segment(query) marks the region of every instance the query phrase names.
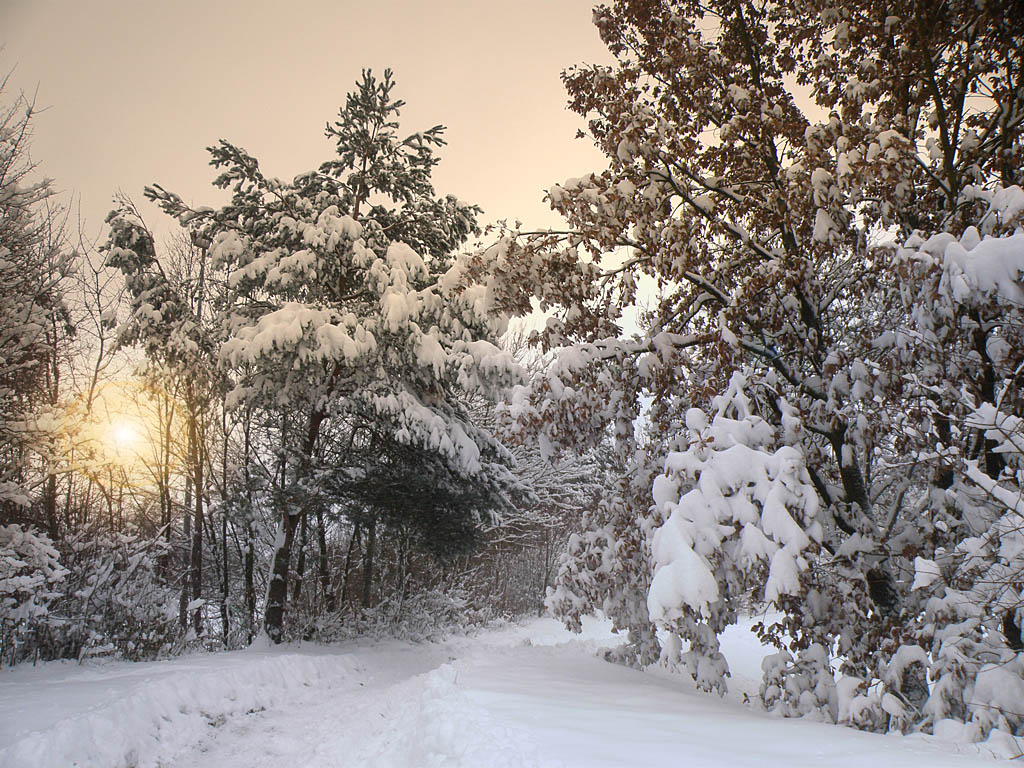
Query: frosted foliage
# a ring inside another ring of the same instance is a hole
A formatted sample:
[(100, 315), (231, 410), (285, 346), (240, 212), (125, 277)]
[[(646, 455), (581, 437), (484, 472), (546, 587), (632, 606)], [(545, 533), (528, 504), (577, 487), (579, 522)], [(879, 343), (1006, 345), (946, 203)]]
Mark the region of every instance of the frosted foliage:
[(474, 475), (481, 471), (480, 450), (476, 442), (466, 433), (471, 427), (446, 418), (424, 405), (409, 393), (399, 392), (374, 398), (372, 402), (377, 412), (388, 416), (399, 426), (394, 436), (400, 443), (413, 443), (427, 446), (450, 459), (455, 467), (465, 475)]
[[(334, 365), (334, 380), (345, 380), (350, 401), (396, 422), (399, 442), (420, 444), (453, 458), (461, 471), (472, 474), (480, 470), (479, 453), (463, 427), (412, 387), (392, 381), (395, 391), (385, 396), (379, 394), (383, 379), (404, 367), (415, 380), (453, 380), (463, 390), (490, 395), (522, 380), (522, 370), (512, 357), (487, 338), (479, 338), (481, 328), (490, 328), (492, 319), (476, 301), (467, 303), (446, 275), (432, 283), (424, 258), (405, 242), (393, 241), (383, 246), (367, 241), (365, 228), (330, 205), (309, 224), (284, 216), (277, 222), (280, 236), (301, 232), (302, 249), (276, 248), (255, 256), (233, 232), (218, 234), (213, 247), (218, 259), (236, 260), (228, 281), (239, 290), (249, 283), (280, 297), (293, 297), (237, 326), (219, 348), (221, 359), (232, 367), (251, 366), (263, 373), (240, 383), (229, 397), (231, 404), (256, 396), (268, 396), (278, 402), (290, 400), (322, 378), (322, 365)], [(360, 301), (339, 301), (318, 274), (330, 260), (347, 266), (348, 274), (362, 274)]]
[[(772, 601), (781, 612), (756, 630), (788, 653), (766, 670), (765, 702), (788, 714), (811, 713), (872, 729), (928, 728), (945, 720), (970, 718), (971, 687), (981, 665), (1021, 645), (1021, 486), (1018, 438), (1024, 353), (1024, 204), (1021, 123), (1024, 83), (1015, 64), (1022, 40), (999, 3), (904, 3), (897, 18), (885, 3), (866, 0), (837, 4), (727, 3), (709, 13), (705, 4), (624, 0), (599, 6), (593, 18), (615, 61), (604, 67), (579, 66), (565, 73), (571, 108), (583, 118), (607, 163), (601, 170), (551, 187), (547, 198), (567, 222), (564, 232), (508, 231), (478, 258), (492, 264), (496, 301), (525, 314), (537, 303), (551, 315), (537, 336), (554, 361), (546, 377), (514, 395), (506, 408), (511, 419), (538, 432), (554, 457), (600, 434), (613, 434), (623, 463), (658, 454), (660, 475), (649, 487), (654, 505), (622, 514), (627, 521), (602, 538), (596, 525), (576, 542), (577, 594), (597, 605), (605, 567), (631, 525), (643, 531), (649, 548), (629, 562), (638, 570), (613, 583), (616, 596), (645, 583), (648, 615), (669, 635), (664, 661), (685, 666), (704, 688), (720, 688), (727, 669), (716, 637), (746, 599)], [(746, 369), (758, 408), (735, 385), (713, 402), (736, 371)], [(895, 664), (903, 646), (923, 649), (928, 661)], [(848, 681), (833, 697), (830, 663), (840, 665)], [(643, 301), (644, 282), (658, 298)]]
[[(398, 442), (423, 446), (447, 456), (461, 473), (474, 476), (482, 469), (477, 441), (484, 438), (462, 423), (410, 385), (394, 380), (387, 395), (379, 393), (385, 379), (404, 367), (405, 375), (420, 380), (454, 381), (462, 390), (489, 395), (522, 380), (522, 370), (513, 358), (487, 338), (478, 338), (480, 327), (488, 327), (490, 318), (477, 313), (478, 305), (467, 306), (444, 278), (432, 283), (424, 258), (405, 242), (393, 241), (383, 247), (366, 242), (363, 227), (331, 206), (316, 217), (315, 224), (303, 224), (286, 217), (278, 223), (282, 232), (301, 231), (303, 250), (276, 249), (246, 261), (247, 250), (233, 233), (219, 234), (214, 246), (219, 258), (242, 258), (229, 279), (239, 288), (249, 280), (276, 294), (304, 299), (284, 302), (236, 328), (220, 347), (221, 359), (233, 367), (250, 366), (267, 373), (242, 382), (229, 397), (231, 404), (263, 393), (278, 402), (294, 399), (300, 391), (323, 378), (322, 365), (334, 365), (334, 379), (347, 382), (349, 401), (394, 423)], [(320, 299), (309, 291), (325, 291), (327, 286), (316, 284), (318, 266), (330, 259), (349, 263), (349, 270), (363, 270), (362, 303), (335, 301), (328, 291)]]
[(622, 477), (612, 491), (603, 495), (596, 509), (584, 515), (581, 533), (571, 535), (560, 560), (555, 586), (549, 589), (545, 604), (552, 614), (561, 618), (570, 629), (580, 632), (583, 617), (599, 610), (612, 620), (616, 631), (626, 633), (626, 643), (607, 654), (611, 660), (641, 667), (655, 662), (661, 654), (661, 649), (648, 612), (647, 602), (650, 567), (649, 541), (633, 516), (633, 511), (649, 504), (649, 489), (653, 480), (648, 462), (639, 462), (630, 472)]
[(1018, 655), (1011, 660), (998, 663), (985, 664), (978, 673), (968, 703), (968, 710), (976, 721), (980, 724), (984, 732), (997, 727), (1018, 735), (1024, 722), (1024, 713), (1021, 706), (1024, 701), (1024, 660)]
[(1001, 412), (993, 403), (981, 403), (969, 416), (966, 421), (967, 426), (983, 430), (987, 438), (994, 441), (997, 445), (996, 450), (1007, 455), (1024, 455), (1024, 421), (1017, 415)]
[[(755, 587), (769, 603), (801, 592), (801, 574), (806, 571), (822, 534), (818, 516), (818, 498), (809, 481), (800, 451), (791, 445), (772, 449), (775, 436), (773, 428), (753, 412), (743, 389), (747, 381), (743, 374), (735, 374), (726, 392), (714, 400), (710, 418), (693, 408), (686, 415), (689, 449), (667, 455), (664, 474), (654, 480), (652, 491), (657, 518), (664, 520), (651, 534), (653, 574), (647, 601), (651, 619), (662, 627), (700, 642), (692, 645), (691, 655), (706, 647), (717, 665), (717, 641), (712, 637), (735, 619), (735, 604), (743, 592)], [(703, 659), (690, 666), (702, 676), (709, 670)], [(701, 683), (716, 688), (724, 687), (724, 680), (707, 678)]]
[(29, 149), (35, 106), (24, 97), (3, 92), (6, 78), (1, 78), (0, 93), (5, 97), (0, 103), (0, 456), (0, 504), (27, 507), (33, 492), (22, 464), (27, 451), (44, 451), (50, 436), (33, 425), (35, 405), (44, 401), (48, 360), (55, 351), (47, 334), (60, 334), (65, 325), (64, 280), (71, 268), (71, 253), (65, 250), (57, 223), (61, 206), (48, 202), (53, 192), (48, 179), (38, 177)]
[(290, 301), (278, 309), (261, 316), (254, 325), (239, 329), (221, 348), (221, 355), (233, 365), (254, 364), (264, 359), (286, 356), (293, 357), (299, 364), (316, 361), (337, 360), (354, 365), (362, 358), (376, 350), (376, 341), (372, 333), (351, 313), (342, 314), (327, 308), (316, 308)]
[(62, 614), (69, 619), (61, 628), (61, 642), (81, 656), (114, 652), (127, 659), (153, 658), (166, 652), (179, 635), (178, 614), (178, 590), (165, 582), (158, 571), (161, 559), (166, 557), (169, 547), (159, 536), (152, 539), (129, 533), (111, 533), (98, 531), (79, 531), (66, 541), (63, 561), (68, 572), (59, 606)]
[(45, 615), (48, 610), (48, 605), (58, 594), (57, 589), (67, 573), (59, 561), (59, 555), (47, 536), (14, 524), (0, 527), (0, 623), (18, 623)]
[(1021, 303), (1024, 295), (1018, 280), (1024, 269), (1024, 231), (1001, 237), (987, 236), (979, 241), (977, 230), (972, 227), (959, 239), (950, 233), (941, 233), (924, 240), (913, 236), (905, 245), (902, 256), (923, 259), (933, 259), (941, 265), (946, 275), (941, 289), (946, 297), (962, 304), (978, 293), (996, 293), (1006, 301)]
[(916, 231), (897, 251), (897, 260), (933, 270), (936, 279), (931, 289), (937, 301), (934, 306), (917, 307), (917, 320), (935, 326), (935, 315), (948, 317), (958, 305), (977, 306), (991, 300), (1007, 306), (1016, 314), (1024, 300), (1024, 290), (1021, 286), (1021, 277), (1024, 272), (1024, 232), (1021, 214), (1024, 209), (1024, 190), (1017, 186), (985, 189), (969, 187), (963, 195), (964, 202), (981, 201), (989, 207), (976, 223), (966, 227), (960, 236), (944, 231), (928, 236)]
[(812, 644), (795, 658), (787, 651), (769, 655), (762, 662), (763, 679), (760, 690), (762, 700), (766, 706), (785, 716), (798, 716), (813, 713), (823, 713), (833, 722), (839, 713), (841, 699), (831, 667), (828, 651), (819, 644)]

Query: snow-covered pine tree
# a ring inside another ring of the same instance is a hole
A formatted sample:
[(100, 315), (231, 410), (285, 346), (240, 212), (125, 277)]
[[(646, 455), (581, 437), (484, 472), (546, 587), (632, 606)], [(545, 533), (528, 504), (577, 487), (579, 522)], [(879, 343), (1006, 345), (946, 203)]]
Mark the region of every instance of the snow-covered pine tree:
[(219, 359), (238, 377), (228, 403), (258, 408), (278, 423), (277, 444), (262, 448), (276, 457), (279, 525), (265, 611), (265, 631), (274, 641), (281, 640), (293, 541), (315, 481), (327, 469), (338, 478), (371, 483), (374, 467), (361, 460), (393, 444), (423, 450), (453, 478), (472, 488), (478, 502), (458, 510), (467, 515), (486, 514), (504, 505), (515, 483), (507, 468), (510, 456), (492, 437), (473, 423), (459, 399), (462, 392), (494, 393), (520, 379), (518, 365), (493, 343), (504, 324), (492, 311), (487, 293), (447, 271), (452, 253), (475, 231), (476, 207), (435, 194), (430, 176), (443, 142), (441, 126), (402, 137), (397, 118), (403, 102), (394, 97), (391, 71), (380, 80), (367, 70), (326, 134), (336, 142), (337, 157), (288, 183), (264, 175), (256, 159), (225, 140), (210, 149), (213, 163), (221, 172), (214, 184), (231, 192), (231, 201), (219, 209), (191, 209), (175, 194), (153, 186), (146, 193), (210, 244), (211, 265), (224, 273), (229, 292), (221, 314), (223, 333)]
[[(794, 695), (788, 712), (818, 707), (867, 727), (927, 726), (938, 716), (967, 717), (978, 660), (956, 657), (950, 645), (942, 663), (961, 706), (928, 708), (920, 650), (935, 652), (926, 633), (961, 623), (953, 595), (932, 605), (911, 586), (914, 559), (941, 550), (959, 561), (975, 551), (978, 526), (1009, 504), (979, 505), (978, 493), (1017, 492), (981, 404), (1018, 399), (1021, 328), (991, 279), (970, 281), (988, 268), (964, 255), (976, 249), (988, 199), (1016, 196), (1023, 177), (1024, 23), (1008, 2), (890, 3), (862, 0), (838, 5), (818, 0), (728, 1), (712, 6), (689, 0), (619, 0), (596, 9), (595, 22), (617, 63), (572, 69), (564, 75), (572, 108), (589, 119), (590, 133), (609, 161), (605, 170), (551, 187), (548, 199), (568, 221), (567, 231), (528, 235), (511, 231), (463, 267), (488, 280), (499, 306), (524, 313), (534, 298), (553, 314), (539, 340), (562, 350), (547, 380), (519, 393), (510, 408), (559, 451), (597, 439), (611, 424), (623, 457), (637, 457), (638, 438), (651, 441), (641, 473), (660, 471), (658, 455), (678, 451), (688, 409), (708, 410), (738, 369), (748, 370), (746, 389), (759, 417), (782, 433), (787, 421), (801, 425), (789, 441), (818, 496), (821, 552), (795, 594), (775, 594), (784, 620), (761, 631), (807, 657), (773, 667), (771, 677)], [(613, 528), (594, 518), (591, 553), (575, 558), (568, 584), (588, 597), (562, 603), (567, 613), (633, 592), (634, 598), (617, 604), (622, 625), (642, 615), (656, 560), (644, 553), (627, 561), (616, 555), (627, 542), (662, 529), (649, 524), (651, 494), (630, 500)], [(873, 714), (834, 702), (826, 690), (803, 698), (822, 681), (822, 651), (839, 648), (848, 675), (886, 681), (892, 697)], [(990, 644), (1009, 604), (971, 600), (966, 634)], [(640, 336), (624, 341), (619, 331), (645, 283), (658, 295)], [(1019, 281), (1021, 268), (1015, 257), (999, 259), (1001, 285)], [(643, 397), (653, 399), (646, 431), (633, 429)], [(933, 299), (946, 285), (959, 295), (953, 305)], [(779, 686), (765, 683), (766, 700), (778, 701)], [(1014, 230), (1018, 222), (1004, 212), (992, 216)], [(613, 563), (630, 565), (612, 581)], [(735, 594), (724, 576), (719, 594)]]

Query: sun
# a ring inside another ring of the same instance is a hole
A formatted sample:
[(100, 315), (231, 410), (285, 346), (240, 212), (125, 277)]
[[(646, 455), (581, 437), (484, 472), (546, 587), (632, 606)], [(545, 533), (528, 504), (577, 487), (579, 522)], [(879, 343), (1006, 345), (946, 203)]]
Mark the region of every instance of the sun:
[(130, 377), (107, 382), (94, 390), (75, 399), (68, 409), (68, 455), (86, 472), (118, 476), (121, 482), (136, 487), (147, 487), (154, 482), (153, 478), (175, 472), (184, 454), (183, 420), (180, 405), (174, 397), (162, 389), (140, 378)]
[(140, 428), (127, 420), (111, 422), (106, 439), (112, 449), (121, 455), (137, 454), (142, 437)]

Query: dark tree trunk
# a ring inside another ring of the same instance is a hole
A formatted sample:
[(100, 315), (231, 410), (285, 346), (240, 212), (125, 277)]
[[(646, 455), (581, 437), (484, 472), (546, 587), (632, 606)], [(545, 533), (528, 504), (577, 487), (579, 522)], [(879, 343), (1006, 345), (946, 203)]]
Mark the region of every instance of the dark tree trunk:
[(409, 534), (405, 530), (400, 539), (399, 564), (399, 592), (398, 615), (401, 616), (408, 589), (408, 582), (410, 566), (410, 554), (411, 546)]
[(336, 608), (336, 597), (331, 587), (331, 583), (328, 567), (328, 556), (326, 538), (326, 524), (322, 507), (317, 507), (318, 561), (318, 572), (324, 603), (325, 613), (333, 613)]
[[(852, 456), (850, 462), (844, 462), (845, 426), (830, 434), (831, 446), (840, 469), (840, 475), (846, 500), (851, 506), (855, 504), (860, 508), (860, 514), (871, 520), (871, 504), (862, 472)], [(888, 562), (882, 562), (869, 569), (864, 575), (868, 588), (869, 596), (882, 614), (892, 615), (898, 614), (899, 596), (894, 575)]]
[(251, 411), (246, 410), (243, 431), (243, 470), (247, 503), (246, 510), (246, 539), (244, 555), (244, 587), (244, 597), (246, 613), (247, 643), (251, 644), (256, 634), (256, 599), (254, 579), (255, 551), (255, 529), (253, 517), (253, 485), (249, 471), (249, 464), (251, 457)]
[(244, 585), (248, 635), (248, 643), (252, 642), (255, 636), (256, 612), (256, 597), (254, 579), (255, 551), (255, 532), (251, 518), (247, 521), (246, 536), (246, 545), (244, 559)]
[[(189, 558), (186, 558), (184, 573), (179, 601), (179, 621), (182, 629), (187, 631), (189, 622), (188, 611), (189, 596), (191, 592), (190, 583), (191, 570)], [(184, 549), (192, 539), (192, 482), (191, 478), (186, 478), (186, 483), (184, 501), (183, 527), (182, 532)]]
[(202, 634), (202, 608), (197, 604), (202, 598), (202, 572), (203, 566), (202, 549), (202, 533), (204, 522), (204, 500), (203, 454), (199, 441), (198, 428), (194, 412), (190, 417), (189, 429), (192, 452), (195, 500), (190, 562), (191, 599), (197, 606), (193, 609), (192, 620), (193, 627), (197, 636)]
[(230, 621), (228, 605), (230, 584), (229, 579), (228, 544), (227, 515), (222, 512), (221, 521), (222, 568), (221, 598), (220, 607), (223, 637), (223, 643), (225, 647), (229, 647)]
[(844, 462), (845, 435), (846, 429), (844, 425), (830, 434), (829, 439), (838, 467), (846, 501), (859, 507), (862, 515), (870, 515), (871, 507), (863, 475), (855, 460)]
[[(945, 490), (952, 487), (954, 479), (953, 467), (941, 461), (936, 471), (934, 482), (935, 487)], [(952, 436), (949, 418), (943, 413), (936, 414), (936, 430), (940, 441), (943, 446), (950, 446), (952, 441)]]
[(59, 536), (59, 530), (56, 511), (57, 499), (57, 475), (52, 473), (47, 476), (44, 492), (44, 505), (49, 539), (56, 543)]
[(307, 515), (302, 513), (300, 523), (299, 548), (295, 582), (293, 588), (292, 598), (293, 602), (297, 602), (300, 598), (302, 594), (305, 566), (308, 531)]
[(361, 604), (365, 608), (369, 608), (371, 604), (371, 599), (376, 541), (376, 520), (371, 520), (368, 527), (367, 542), (366, 550), (364, 557), (362, 594)]
[(287, 592), (292, 545), (301, 514), (290, 514), (287, 510), (282, 510), (281, 521), (273, 560), (271, 576), (268, 587), (264, 626), (265, 631), (272, 642), (279, 643), (283, 640), (283, 622)]
[[(296, 530), (304, 512), (293, 513), (289, 511), (290, 502), (284, 501), (285, 506), (281, 511), (281, 520), (268, 589), (264, 621), (264, 628), (269, 638), (275, 643), (280, 643), (283, 638), (283, 622), (288, 593), (288, 583), (291, 552)], [(307, 427), (307, 433), (303, 443), (301, 455), (307, 461), (312, 458), (321, 426), (326, 417), (325, 411), (317, 410), (311, 414)], [(286, 472), (282, 465), (281, 474), (281, 483), (283, 488), (286, 478)]]
[(348, 544), (344, 567), (341, 595), (341, 602), (343, 606), (348, 598), (348, 588), (351, 571), (351, 567), (353, 551), (355, 547), (360, 541), (361, 531), (360, 523), (356, 522)]

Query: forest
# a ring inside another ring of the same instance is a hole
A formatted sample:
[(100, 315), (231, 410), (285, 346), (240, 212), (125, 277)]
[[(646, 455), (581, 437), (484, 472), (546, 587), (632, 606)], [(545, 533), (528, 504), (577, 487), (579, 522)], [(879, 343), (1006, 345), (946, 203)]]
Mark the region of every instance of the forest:
[[(719, 641), (726, 629), (753, 615), (758, 639), (774, 649), (764, 662), (759, 703), (767, 710), (882, 732), (932, 731), (940, 721), (963, 723), (978, 740), (993, 731), (1024, 734), (1024, 104), (1024, 12), (1018, 0), (717, 0), (617, 0), (595, 8), (593, 21), (615, 63), (569, 67), (562, 75), (570, 109), (584, 118), (605, 167), (550, 186), (544, 195), (565, 226), (533, 231), (514, 221), (482, 228), (480, 207), (435, 190), (433, 175), (447, 141), (444, 127), (403, 124), (400, 72), (364, 70), (324, 130), (336, 154), (287, 181), (265, 174), (259, 160), (226, 138), (208, 148), (217, 205), (197, 206), (158, 182), (116, 198), (100, 241), (83, 238), (55, 185), (38, 174), (30, 152), (35, 103), (3, 88), (0, 150), (0, 664), (112, 656), (132, 661), (298, 640), (326, 642), (362, 636), (434, 639), (450, 631), (547, 611), (578, 631), (584, 616), (604, 614), (623, 639), (608, 661), (679, 671), (706, 692), (726, 693), (731, 669)], [(158, 204), (170, 236), (154, 235), (131, 194)]]

